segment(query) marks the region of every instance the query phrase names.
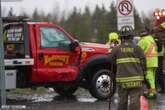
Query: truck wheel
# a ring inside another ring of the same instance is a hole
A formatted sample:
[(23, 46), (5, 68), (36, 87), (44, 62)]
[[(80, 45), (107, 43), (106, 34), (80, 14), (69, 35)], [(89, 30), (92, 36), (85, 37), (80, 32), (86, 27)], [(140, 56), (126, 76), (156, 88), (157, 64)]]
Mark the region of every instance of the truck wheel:
[(54, 90), (59, 94), (62, 96), (70, 96), (77, 90), (78, 86), (74, 85), (58, 85), (54, 87)]
[(91, 83), (90, 92), (92, 96), (101, 100), (104, 100), (110, 97), (114, 92), (114, 86), (113, 81), (114, 81), (111, 73), (110, 70), (106, 69), (102, 69), (97, 71), (96, 72), (91, 81)]

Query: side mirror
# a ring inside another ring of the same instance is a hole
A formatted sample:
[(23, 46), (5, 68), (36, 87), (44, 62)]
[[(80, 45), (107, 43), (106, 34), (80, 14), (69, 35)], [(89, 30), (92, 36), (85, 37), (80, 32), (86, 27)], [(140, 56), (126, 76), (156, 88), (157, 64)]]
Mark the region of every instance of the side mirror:
[(70, 49), (71, 51), (75, 51), (76, 47), (80, 46), (79, 45), (79, 42), (76, 40), (74, 41), (70, 44)]

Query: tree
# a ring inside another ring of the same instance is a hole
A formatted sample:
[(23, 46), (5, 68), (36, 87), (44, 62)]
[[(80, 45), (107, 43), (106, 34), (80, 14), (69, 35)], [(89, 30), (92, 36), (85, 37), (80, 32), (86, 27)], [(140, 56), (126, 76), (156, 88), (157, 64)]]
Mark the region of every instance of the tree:
[(81, 14), (78, 12), (76, 7), (74, 7), (73, 11), (69, 17), (68, 18), (66, 22), (65, 21), (65, 26), (64, 26), (67, 31), (71, 33), (75, 36), (78, 37), (79, 41), (81, 38), (80, 30), (82, 30), (80, 23), (81, 23)]
[(10, 17), (13, 16), (15, 16), (13, 8), (11, 7), (8, 13), (9, 18)]
[(92, 18), (92, 22), (93, 34), (95, 35), (96, 39), (96, 41), (101, 43), (105, 43), (105, 42), (107, 35), (107, 29), (108, 23), (107, 19), (108, 21), (107, 17), (107, 13), (104, 7), (104, 6), (103, 4), (101, 9), (97, 4)]
[(98, 37), (100, 33), (99, 32), (99, 23), (101, 14), (101, 10), (97, 4), (96, 6), (92, 17), (92, 21), (91, 24), (92, 22), (92, 27), (93, 31), (92, 31), (94, 36), (97, 41), (99, 41), (99, 38)]
[(32, 15), (32, 20), (35, 21), (39, 21), (40, 20), (40, 16), (37, 8), (35, 8)]
[(109, 26), (110, 24), (109, 31), (110, 32), (115, 31), (116, 33), (117, 29), (117, 11), (115, 5), (115, 4), (113, 1), (110, 6), (110, 11), (108, 15), (109, 21)]
[(52, 11), (51, 15), (53, 22), (56, 22), (57, 24), (59, 17), (60, 19), (60, 11), (59, 2), (56, 1), (54, 5), (54, 7)]
[(152, 17), (147, 17), (145, 13), (143, 11), (142, 14), (143, 27), (147, 27), (147, 28), (151, 29), (152, 26), (153, 28), (152, 21)]
[(79, 30), (80, 32), (80, 36), (82, 41), (91, 41), (91, 37), (92, 33), (90, 32), (92, 32), (91, 25), (91, 14), (89, 8), (90, 7), (85, 7), (85, 11), (83, 15), (82, 13), (80, 20), (81, 19), (80, 23), (81, 29)]
[(115, 4), (113, 1), (110, 5), (110, 10), (111, 11), (107, 12), (105, 20), (106, 22), (105, 21), (105, 26), (106, 26), (104, 30), (105, 30), (105, 32), (104, 37), (105, 35), (104, 39), (104, 43), (107, 42), (108, 38), (108, 34), (111, 32), (117, 32), (117, 11), (115, 5)]
[(143, 27), (142, 19), (141, 19), (137, 10), (136, 9), (135, 7), (134, 11), (134, 15), (135, 29), (135, 34), (138, 34), (139, 32)]

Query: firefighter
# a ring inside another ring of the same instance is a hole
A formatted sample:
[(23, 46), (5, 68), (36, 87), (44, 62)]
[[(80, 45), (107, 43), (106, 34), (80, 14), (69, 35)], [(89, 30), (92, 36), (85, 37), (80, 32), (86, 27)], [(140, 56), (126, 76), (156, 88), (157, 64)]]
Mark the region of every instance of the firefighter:
[(113, 32), (109, 33), (109, 38), (107, 43), (106, 44), (109, 48), (109, 52), (111, 52), (112, 48), (119, 45), (120, 43), (119, 37), (117, 33), (116, 32)]
[[(144, 73), (146, 70), (146, 63), (145, 56), (142, 49), (138, 46), (134, 44), (132, 40), (133, 38), (133, 30), (131, 27), (127, 26), (123, 27), (122, 27), (120, 34), (121, 40), (121, 45), (113, 48), (111, 53), (110, 56), (111, 61), (115, 67), (116, 70), (114, 70), (112, 71), (116, 73), (116, 82), (117, 90), (119, 98), (119, 103), (117, 107), (117, 110), (126, 110), (129, 108), (129, 110), (139, 110), (140, 108), (140, 96), (142, 93), (142, 83), (144, 80)], [(128, 98), (130, 101), (130, 106), (128, 106)]]
[(149, 31), (150, 33), (149, 28), (148, 30), (147, 28), (143, 30), (140, 34), (141, 38), (139, 42), (138, 41), (138, 45), (142, 48), (144, 52), (146, 57), (147, 67), (147, 71), (145, 75), (145, 78), (148, 84), (149, 87), (149, 91), (144, 95), (148, 98), (151, 99), (156, 97), (155, 81), (155, 76), (156, 68), (158, 67), (158, 63), (157, 48), (155, 41), (152, 35), (150, 35)]
[(158, 67), (156, 73), (156, 87), (158, 92), (160, 92), (165, 93), (165, 76), (163, 72), (163, 64), (164, 66), (163, 62), (163, 58), (164, 46), (164, 39), (165, 33), (164, 35), (165, 31), (165, 22), (164, 22), (162, 23), (158, 26), (158, 27), (154, 29), (153, 34), (156, 38), (155, 40), (157, 45), (158, 51)]

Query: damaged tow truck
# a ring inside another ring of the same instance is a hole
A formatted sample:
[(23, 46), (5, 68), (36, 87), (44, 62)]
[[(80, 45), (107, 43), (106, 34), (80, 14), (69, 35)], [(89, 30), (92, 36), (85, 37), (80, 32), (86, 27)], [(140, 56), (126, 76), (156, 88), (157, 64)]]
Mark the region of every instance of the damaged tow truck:
[(80, 43), (75, 39), (61, 27), (51, 22), (32, 22), (26, 18), (20, 17), (16, 17), (12, 18), (3, 18), (3, 33), (5, 57), (5, 65), (6, 85), (6, 89), (24, 88), (41, 86), (46, 87), (52, 87), (55, 91), (61, 95), (71, 95), (76, 91), (79, 86), (83, 87), (89, 90), (92, 96), (101, 100), (106, 99), (113, 93), (113, 83), (112, 74), (110, 70), (111, 64), (108, 58), (108, 47), (102, 44), (81, 42)]

